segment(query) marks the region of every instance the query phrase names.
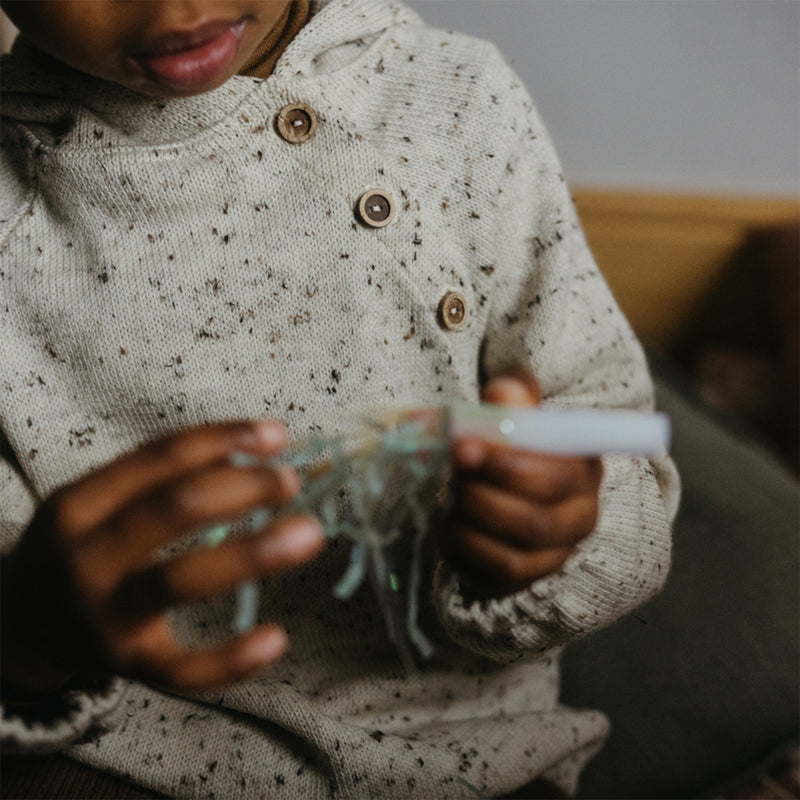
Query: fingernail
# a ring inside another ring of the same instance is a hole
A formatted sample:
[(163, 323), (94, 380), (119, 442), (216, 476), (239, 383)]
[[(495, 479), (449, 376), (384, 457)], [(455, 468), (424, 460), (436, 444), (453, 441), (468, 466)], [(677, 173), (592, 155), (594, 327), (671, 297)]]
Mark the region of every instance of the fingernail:
[(250, 638), (242, 647), (239, 653), (239, 659), (246, 669), (250, 669), (260, 665), (266, 664), (278, 658), (288, 650), (288, 636), (282, 629), (274, 626), (264, 630), (260, 631), (258, 635)]
[(534, 401), (528, 388), (520, 381), (512, 377), (501, 376), (491, 380), (487, 386), (484, 395), (484, 399), (490, 402), (513, 406), (524, 406), (529, 405)]
[(257, 444), (270, 449), (280, 449), (285, 447), (288, 442), (288, 435), (283, 425), (271, 420), (256, 420), (251, 427)]
[(276, 558), (292, 557), (318, 546), (324, 538), (321, 526), (314, 518), (299, 518), (286, 523), (285, 529), (266, 535), (259, 544), (259, 554), (265, 560), (271, 561)]

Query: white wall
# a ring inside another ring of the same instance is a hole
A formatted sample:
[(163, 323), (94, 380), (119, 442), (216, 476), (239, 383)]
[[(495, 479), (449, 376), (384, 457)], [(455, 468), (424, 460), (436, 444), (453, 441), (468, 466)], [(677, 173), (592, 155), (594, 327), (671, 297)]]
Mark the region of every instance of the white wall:
[(779, 194), (800, 193), (800, 2), (796, 0), (409, 0), (411, 4), (432, 24), (494, 40), (512, 61), (534, 97), (554, 137), (568, 177), (574, 183), (645, 188)]
[(573, 183), (658, 188), (788, 194), (800, 193), (800, 2), (793, 0), (412, 0), (412, 4), (429, 23), (491, 39), (503, 50), (527, 84), (555, 140), (567, 174)]

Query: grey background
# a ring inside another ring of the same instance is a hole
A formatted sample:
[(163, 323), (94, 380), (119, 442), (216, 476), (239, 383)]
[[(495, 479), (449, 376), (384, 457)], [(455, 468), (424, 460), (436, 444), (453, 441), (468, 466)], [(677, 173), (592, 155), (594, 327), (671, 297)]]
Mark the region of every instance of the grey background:
[(721, 192), (795, 194), (800, 190), (800, 3), (795, 0), (411, 0), (411, 4), (429, 23), (493, 40), (511, 61), (529, 89), (552, 134), (568, 177), (577, 184)]

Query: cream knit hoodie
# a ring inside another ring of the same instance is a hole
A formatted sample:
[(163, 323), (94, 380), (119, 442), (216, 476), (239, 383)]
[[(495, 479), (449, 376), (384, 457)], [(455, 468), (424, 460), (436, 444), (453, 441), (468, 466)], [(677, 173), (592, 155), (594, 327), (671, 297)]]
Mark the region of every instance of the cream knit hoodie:
[[(652, 389), (643, 354), (590, 257), (546, 131), (521, 83), (490, 44), (426, 27), (409, 8), (383, 0), (329, 0), (291, 43), (267, 81), (237, 76), (210, 94), (178, 100), (148, 99), (86, 76), (52, 73), (24, 48), (3, 64), (3, 143), (0, 182), (0, 424), (6, 443), (0, 486), (4, 548), (21, 533), (37, 502), (58, 487), (153, 437), (200, 422), (267, 415), (285, 421), (294, 437), (339, 431), (343, 418), (370, 407), (425, 406), (478, 396), (481, 379), (523, 362), (538, 376), (548, 405), (652, 408)], [(120, 680), (64, 698), (62, 715), (45, 723), (7, 710), (2, 733), (9, 746), (39, 751), (73, 744), (68, 755), (171, 795), (216, 798), (445, 797), (503, 794), (541, 774), (572, 791), (581, 766), (601, 745), (608, 727), (602, 714), (559, 706), (557, 652), (562, 645), (613, 621), (658, 591), (670, 561), (669, 523), (677, 502), (677, 479), (670, 461), (605, 458), (599, 524), (560, 571), (507, 598), (471, 601), (446, 563), (430, 567), (423, 626), (437, 643), (436, 655), (415, 674), (403, 674), (367, 587), (346, 603), (331, 600), (330, 589), (347, 564), (347, 547), (334, 541), (319, 560), (263, 585), (260, 616), (286, 626), (292, 651), (262, 678), (196, 699)], [(176, 619), (184, 634), (202, 643), (229, 631), (230, 598), (202, 603)], [(319, 120), (316, 136), (298, 145), (279, 137), (274, 122), (281, 108), (296, 101), (312, 107)], [(354, 209), (368, 187), (378, 187), (394, 202), (396, 214), (385, 228), (367, 227)], [(448, 290), (466, 298), (467, 322), (458, 332), (439, 325), (438, 304)]]

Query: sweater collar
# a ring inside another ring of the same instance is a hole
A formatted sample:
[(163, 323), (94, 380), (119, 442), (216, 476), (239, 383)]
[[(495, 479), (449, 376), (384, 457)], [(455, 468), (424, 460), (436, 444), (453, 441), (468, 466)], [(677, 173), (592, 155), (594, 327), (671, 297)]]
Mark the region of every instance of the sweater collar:
[[(248, 97), (263, 80), (245, 76), (235, 76), (214, 91), (193, 97), (169, 99), (148, 97), (70, 69), (18, 40), (10, 57), (4, 57), (0, 74), (0, 89), (3, 95), (2, 116), (27, 125), (45, 148), (59, 141), (81, 145), (138, 144), (157, 145), (185, 140), (222, 121)], [(333, 74), (362, 57), (370, 41), (394, 25), (419, 23), (418, 14), (396, 0), (312, 0), (312, 17), (283, 52), (267, 82), (282, 85), (296, 84)], [(102, 125), (104, 136), (99, 134), (98, 123)], [(94, 112), (86, 119), (86, 108)]]
[(312, 0), (312, 18), (294, 39), (277, 63), (273, 74), (283, 77), (312, 76), (328, 73), (331, 61), (324, 56), (332, 51), (357, 43), (363, 43), (390, 27), (403, 24), (420, 24), (420, 18), (412, 9), (395, 0)]

